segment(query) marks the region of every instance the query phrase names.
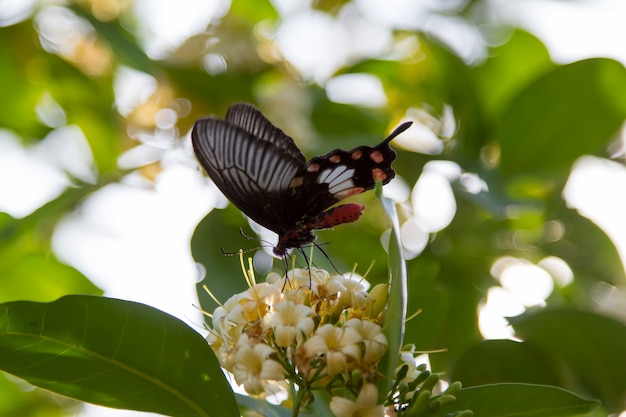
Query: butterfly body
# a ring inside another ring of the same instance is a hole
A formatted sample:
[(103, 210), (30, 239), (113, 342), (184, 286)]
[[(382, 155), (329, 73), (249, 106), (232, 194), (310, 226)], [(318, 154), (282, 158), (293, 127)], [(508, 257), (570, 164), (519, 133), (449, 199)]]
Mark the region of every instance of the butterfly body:
[(213, 117), (198, 120), (192, 131), (192, 142), (197, 158), (209, 176), (226, 197), (245, 214), (259, 224), (279, 235), (279, 239), (274, 251), (275, 256), (284, 257), (290, 248), (299, 248), (316, 240), (313, 230), (330, 228), (337, 225), (357, 221), (365, 207), (358, 204), (347, 204), (329, 208), (336, 203), (350, 196), (372, 189), (377, 181), (389, 182), (396, 174), (390, 165), (396, 156), (388, 142), (411, 125), (409, 121), (399, 127), (386, 139), (375, 147), (361, 146), (349, 151), (336, 149), (325, 155), (313, 158), (308, 163), (292, 139), (272, 124), (252, 104), (238, 103), (230, 107), (224, 120)]

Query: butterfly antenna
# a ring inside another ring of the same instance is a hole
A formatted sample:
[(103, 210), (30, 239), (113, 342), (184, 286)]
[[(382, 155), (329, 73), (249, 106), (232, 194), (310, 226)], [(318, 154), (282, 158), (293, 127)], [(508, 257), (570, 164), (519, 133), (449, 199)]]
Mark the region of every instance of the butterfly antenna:
[[(248, 240), (250, 240), (264, 244), (259, 246), (246, 250), (242, 252), (243, 254), (251, 252), (259, 249), (268, 247), (273, 248), (274, 246), (269, 242), (265, 240), (259, 238), (246, 235), (242, 228), (239, 228), (239, 233), (240, 231), (241, 236)], [(238, 256), (241, 250), (233, 252), (226, 251), (222, 246), (221, 250), (224, 255), (229, 256)]]
[[(288, 272), (289, 268), (287, 260), (287, 256), (285, 256), (282, 258), (285, 271), (285, 282), (281, 291), (284, 291), (286, 287), (287, 283), (289, 283), (289, 286), (292, 287), (291, 283), (288, 277)], [(295, 264), (295, 256), (291, 256), (292, 262), (292, 264)], [(292, 265), (292, 269), (295, 269), (295, 265)]]
[(239, 233), (240, 231), (241, 236), (248, 240), (259, 242), (264, 244), (268, 246), (262, 246), (265, 247), (274, 247), (271, 243), (271, 242), (265, 240), (257, 237), (247, 235), (243, 230), (242, 228), (239, 228)]
[(222, 246), (221, 250), (222, 254), (226, 256), (239, 256), (240, 253), (243, 254), (258, 250), (258, 249), (262, 248), (262, 246), (260, 247), (253, 248), (243, 251), (245, 250), (241, 250), (241, 249), (235, 252), (231, 252), (225, 251), (225, 250)]

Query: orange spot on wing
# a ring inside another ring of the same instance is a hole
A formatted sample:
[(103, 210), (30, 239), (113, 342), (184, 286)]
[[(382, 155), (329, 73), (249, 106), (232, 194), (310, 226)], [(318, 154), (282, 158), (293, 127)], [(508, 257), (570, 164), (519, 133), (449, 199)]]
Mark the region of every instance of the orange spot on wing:
[(354, 160), (358, 160), (362, 157), (362, 153), (363, 153), (361, 150), (357, 150), (351, 154), (351, 158)]
[(341, 161), (341, 157), (338, 155), (334, 155), (329, 158), (329, 160), (330, 162), (335, 163), (339, 163)]
[(372, 169), (372, 178), (375, 182), (383, 180), (385, 180), (387, 177), (386, 173), (382, 170), (378, 168), (374, 168), (376, 169)]
[(316, 163), (312, 163), (314, 164), (310, 164), (307, 168), (307, 171), (312, 173), (315, 172), (319, 171), (320, 165)]
[(290, 188), (294, 188), (298, 187), (303, 184), (303, 177), (294, 177), (289, 186)]
[(377, 163), (380, 163), (385, 159), (380, 151), (373, 151), (370, 155), (370, 159), (373, 161)]
[(335, 197), (340, 200), (344, 199), (350, 196), (362, 193), (365, 190), (361, 187), (355, 187), (353, 188), (347, 189), (339, 192), (335, 194)]

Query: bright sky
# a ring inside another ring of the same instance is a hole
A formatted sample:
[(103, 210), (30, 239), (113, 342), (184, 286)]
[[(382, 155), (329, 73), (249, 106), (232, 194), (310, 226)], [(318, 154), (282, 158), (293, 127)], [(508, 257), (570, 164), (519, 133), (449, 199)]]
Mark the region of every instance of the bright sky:
[[(108, 186), (92, 197), (79, 212), (65, 219), (55, 233), (53, 245), (59, 257), (80, 270), (105, 290), (108, 296), (144, 302), (181, 318), (201, 332), (202, 318), (192, 305), (196, 304), (195, 281), (200, 277), (189, 252), (189, 243), (194, 227), (217, 202), (213, 190), (189, 161), (193, 156), (187, 147), (163, 162), (164, 171), (159, 175), (153, 188), (138, 186), (138, 181)], [(528, 28), (546, 43), (555, 61), (566, 62), (594, 56), (608, 56), (626, 63), (626, 49), (622, 46), (626, 35), (626, 3), (620, 0), (585, 2), (562, 2), (493, 0), (489, 2), (496, 17)], [(323, 14), (302, 10), (305, 1), (276, 0), (277, 7), (292, 20), (279, 31), (279, 45), (295, 65), (319, 81), (325, 81), (346, 58), (342, 54), (333, 55), (331, 60), (320, 59), (313, 51), (327, 50), (327, 45), (338, 42), (336, 36), (306, 36), (313, 31), (302, 29), (325, 27), (328, 33), (342, 35), (341, 42), (365, 56), (384, 49), (389, 36), (384, 27), (410, 24), (425, 17), (423, 9), (417, 9), (415, 0), (394, 0), (385, 2), (384, 9), (377, 0), (356, 0), (355, 5), (372, 19), (384, 24), (370, 26), (368, 33), (378, 34), (370, 39), (349, 37), (351, 32)], [(59, 137), (48, 138), (35, 148), (23, 149), (16, 138), (0, 130), (0, 177), (13, 181), (0, 181), (0, 210), (22, 217), (61, 191), (67, 183), (60, 169), (69, 169), (71, 161), (49, 160), (49, 150), (61, 146), (79, 156), (71, 159), (85, 162), (71, 168), (79, 175), (89, 178), (89, 152), (85, 153), (84, 138), (80, 132), (71, 131), (64, 135), (67, 141), (59, 144)], [(567, 190), (568, 202), (594, 220), (611, 235), (624, 260), (626, 256), (626, 198), (613, 190), (626, 184), (626, 169), (621, 165), (596, 158), (584, 158), (576, 166)], [(145, 32), (146, 49), (157, 58), (164, 48), (175, 46), (187, 37), (203, 29), (208, 17), (223, 12), (223, 3), (200, 0), (157, 1), (136, 0), (134, 5)], [(516, 274), (532, 268), (540, 269), (534, 287), (546, 292), (553, 281), (539, 267), (503, 260), (501, 265), (511, 266), (509, 272), (500, 274), (503, 288), (492, 291), (481, 316), (481, 325), (487, 337), (509, 337), (509, 331), (501, 325), (502, 309), (497, 309), (498, 304), (509, 309), (504, 314), (522, 311), (523, 306), (541, 302), (536, 293), (526, 294), (516, 289)], [(466, 55), (477, 50), (465, 27), (446, 31), (446, 38)], [(147, 414), (106, 409), (89, 406), (80, 416), (136, 416)], [(19, 0), (0, 0), (0, 20), (14, 7), (28, 4)], [(449, 28), (449, 22), (422, 20), (427, 27)], [(369, 94), (377, 101), (386, 99), (375, 85)], [(331, 87), (332, 92), (342, 91), (340, 87)], [(307, 57), (297, 52), (307, 50)], [(357, 103), (363, 98), (352, 97)]]

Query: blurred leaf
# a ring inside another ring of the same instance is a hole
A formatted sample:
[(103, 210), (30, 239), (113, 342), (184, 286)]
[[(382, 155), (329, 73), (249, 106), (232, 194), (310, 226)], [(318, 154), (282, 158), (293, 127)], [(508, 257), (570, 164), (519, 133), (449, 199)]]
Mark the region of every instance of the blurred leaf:
[(16, 383), (15, 378), (11, 377), (7, 374), (0, 372), (0, 415), (4, 417), (20, 417), (24, 416), (33, 417), (61, 417), (70, 415), (70, 412), (77, 413), (81, 403), (75, 401), (70, 399), (58, 396), (44, 390), (38, 389), (34, 389), (25, 383)]
[[(370, 112), (356, 107), (330, 102), (325, 96), (321, 97), (317, 94), (318, 98), (314, 104), (311, 119), (317, 131), (325, 140), (325, 145), (335, 148), (341, 148), (348, 149), (365, 144), (374, 145), (384, 139), (384, 132), (387, 127), (389, 121), (381, 117), (376, 117)], [(325, 153), (332, 149), (319, 151)], [(375, 132), (380, 132), (379, 136), (375, 136)]]
[(499, 117), (508, 107), (510, 100), (542, 74), (557, 67), (551, 60), (547, 48), (540, 40), (530, 33), (520, 30), (515, 30), (508, 41), (501, 45), (490, 49), (489, 56), (485, 62), (471, 69), (478, 89), (478, 95), (484, 107), (486, 113), (493, 117)]
[(232, 392), (211, 349), (202, 337), (179, 320), (151, 307), (137, 303), (91, 296), (66, 296), (52, 303), (12, 302), (0, 305), (0, 368), (38, 386), (69, 397), (109, 407), (156, 412), (172, 416), (239, 416)]
[[(195, 261), (200, 263), (206, 268), (206, 276), (202, 282), (198, 284), (198, 294), (202, 308), (206, 311), (212, 312), (217, 306), (202, 287), (204, 285), (223, 303), (233, 295), (245, 291), (248, 287), (240, 265), (239, 256), (225, 256), (221, 249), (235, 254), (237, 250), (258, 247), (259, 242), (245, 240), (237, 230), (241, 227), (248, 237), (256, 235), (250, 230), (244, 217), (234, 206), (230, 205), (225, 209), (212, 211), (199, 223), (194, 232), (191, 242), (191, 250)], [(244, 258), (251, 257), (247, 253)]]
[[(292, 410), (264, 401), (262, 399), (236, 393), (235, 397), (239, 405), (248, 409), (256, 411), (259, 415), (269, 417), (292, 417)], [(308, 414), (301, 411), (298, 415), (305, 416)]]
[(619, 413), (624, 407), (626, 396), (626, 355), (626, 325), (609, 318), (588, 312), (572, 310), (545, 310), (534, 314), (529, 314), (509, 319), (519, 336), (527, 342), (537, 346), (554, 357), (555, 360), (566, 364), (576, 378), (575, 386), (582, 386), (594, 396), (600, 399), (609, 411)]
[(256, 23), (265, 20), (265, 19), (274, 20), (278, 18), (278, 14), (269, 0), (233, 0), (230, 9), (229, 13), (239, 18), (245, 18), (251, 22)]
[[(293, 417), (293, 409), (269, 403), (258, 398), (240, 394), (234, 394), (239, 405), (248, 409), (256, 411), (260, 415), (267, 417)], [(300, 410), (298, 414), (299, 417), (328, 416), (332, 415), (328, 405), (331, 398), (325, 391), (314, 391), (315, 401), (306, 409)], [(244, 413), (242, 415), (248, 415)]]
[(427, 93), (423, 100), (436, 108), (441, 108), (445, 103), (453, 108), (455, 118), (458, 122), (458, 128), (455, 135), (455, 150), (462, 159), (479, 160), (481, 149), (489, 138), (490, 127), (487, 121), (479, 98), (479, 94), (473, 74), (467, 64), (446, 46), (435, 39), (421, 37), (420, 42), (427, 59), (431, 62), (429, 76), (423, 80), (422, 88)]
[(76, 68), (56, 56), (52, 55), (46, 59), (46, 72), (49, 79), (37, 81), (46, 83), (49, 87), (52, 96), (67, 114), (67, 125), (75, 124), (81, 128), (90, 146), (98, 170), (102, 173), (116, 172), (117, 168), (117, 159), (121, 151), (121, 133), (118, 127), (117, 115), (114, 111), (113, 82), (111, 77), (92, 78), (88, 77)]
[(577, 284), (582, 284), (581, 290), (586, 292), (580, 296), (586, 298), (590, 289), (600, 280), (616, 285), (626, 282), (626, 276), (623, 262), (615, 245), (606, 233), (590, 220), (580, 215), (577, 211), (567, 208), (560, 198), (550, 206), (548, 211), (549, 219), (554, 219), (563, 229), (564, 234), (562, 238), (545, 243), (544, 247), (547, 252), (564, 260), (572, 270)]
[(77, 270), (59, 261), (51, 251), (51, 238), (58, 221), (77, 207), (87, 195), (119, 178), (115, 175), (100, 177), (101, 183), (69, 188), (58, 197), (22, 219), (15, 219), (7, 214), (0, 213), (0, 301), (23, 299), (38, 301), (50, 301), (66, 294), (101, 294), (100, 290)]
[(27, 140), (43, 137), (52, 129), (44, 124), (38, 119), (35, 109), (46, 90), (45, 83), (35, 82), (41, 70), (41, 66), (45, 66), (45, 61), (42, 61), (42, 51), (37, 49), (33, 40), (33, 29), (31, 23), (25, 22), (18, 25), (0, 28), (0, 89), (3, 93), (3, 98), (0, 102), (0, 127), (10, 129)]
[(412, 341), (421, 350), (446, 350), (429, 356), (435, 372), (446, 372), (456, 358), (482, 338), (478, 330), (477, 305), (484, 299), (486, 290), (495, 283), (489, 269), (501, 250), (495, 246), (495, 236), (502, 225), (494, 222), (482, 209), (462, 198), (457, 198), (457, 209), (455, 217), (449, 226), (432, 237), (426, 250), (416, 259), (408, 262), (411, 314), (421, 308), (422, 313), (411, 320), (407, 326), (407, 341)]
[(404, 342), (405, 324), (407, 309), (407, 272), (400, 237), (400, 229), (399, 222), (395, 207), (395, 203), (391, 200), (382, 196), (382, 182), (377, 182), (376, 187), (376, 194), (384, 208), (386, 216), (391, 220), (392, 226), (388, 249), (389, 253), (388, 267), (389, 271), (389, 296), (387, 304), (387, 309), (384, 313), (382, 327), (383, 332), (387, 339), (388, 343), (387, 351), (379, 366), (378, 372), (384, 376), (378, 381), (377, 386), (379, 394), (379, 400), (384, 401), (392, 385), (396, 368), (399, 362), (400, 355)]
[(123, 64), (149, 74), (154, 73), (154, 66), (151, 60), (139, 46), (133, 36), (118, 22), (104, 22), (96, 18), (90, 13), (86, 11), (81, 7), (75, 5), (72, 9), (77, 15), (89, 21), (99, 35), (103, 37), (108, 43), (113, 51), (116, 58)]
[(598, 402), (584, 399), (568, 391), (554, 387), (540, 385), (518, 384), (495, 384), (462, 389), (456, 396), (456, 401), (444, 405), (433, 415), (442, 417), (453, 411), (464, 410), (472, 410), (476, 417), (552, 417), (581, 415), (591, 412), (598, 406)]
[(74, 124), (80, 127), (89, 142), (98, 169), (102, 172), (112, 171), (116, 167), (119, 154), (119, 136), (113, 111), (114, 106), (112, 82), (112, 77), (90, 78), (58, 56), (50, 54), (42, 50), (33, 33), (32, 25), (25, 23), (0, 30), (5, 35), (0, 38), (0, 86), (8, 99), (0, 101), (0, 126), (12, 129), (26, 142), (43, 139), (51, 129), (40, 121), (36, 112), (36, 107), (44, 95), (48, 93), (56, 101), (66, 114), (68, 125)]
[(75, 269), (58, 261), (52, 254), (29, 253), (12, 260), (8, 269), (0, 267), (0, 302), (15, 300), (51, 301), (68, 294), (82, 294), (101, 295), (102, 291), (92, 283), (81, 273)]
[[(585, 154), (603, 155), (603, 151), (614, 137), (626, 117), (626, 72), (621, 63), (608, 59), (590, 59), (559, 67), (540, 78), (519, 94), (504, 114), (500, 136), (502, 172), (506, 174), (519, 174), (544, 175), (548, 171), (567, 170), (575, 159)], [(622, 96), (621, 103), (615, 99), (616, 94)]]
[[(440, 264), (431, 257), (425, 256), (421, 256), (408, 262), (408, 309), (407, 314), (410, 318), (406, 323), (405, 344), (416, 344), (417, 350), (434, 350), (446, 347), (439, 344), (442, 330), (445, 328), (449, 306), (449, 294), (439, 280)], [(434, 353), (433, 358), (439, 355)]]
[(522, 343), (509, 340), (484, 340), (473, 346), (460, 356), (449, 378), (454, 381), (461, 381), (465, 387), (508, 382), (530, 383), (548, 385), (561, 385), (557, 367), (551, 356), (547, 356), (539, 349), (527, 343)]

